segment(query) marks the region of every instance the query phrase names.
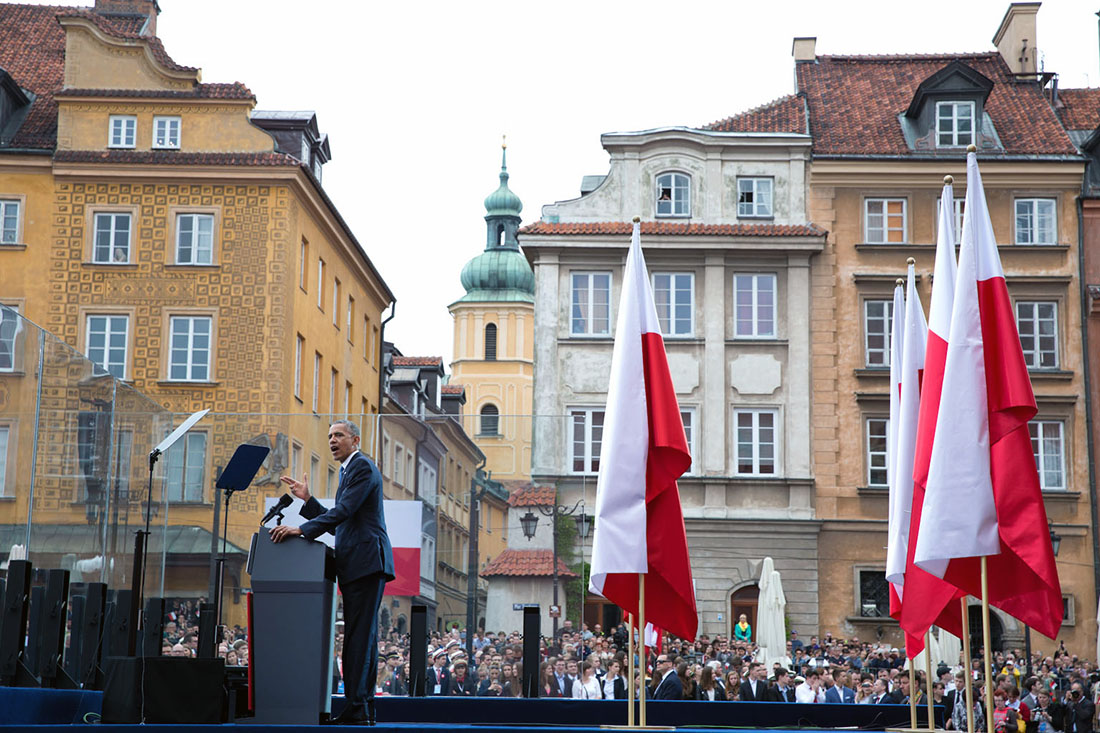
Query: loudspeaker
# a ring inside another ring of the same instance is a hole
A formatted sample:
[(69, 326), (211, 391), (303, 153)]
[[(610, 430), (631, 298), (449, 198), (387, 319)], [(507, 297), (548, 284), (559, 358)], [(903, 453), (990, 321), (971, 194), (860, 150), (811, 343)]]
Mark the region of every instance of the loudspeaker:
[(427, 607), (423, 605), (412, 605), (411, 609), (410, 632), (410, 665), (409, 696), (420, 697), (425, 696), (426, 688), (427, 636)]
[(161, 656), (165, 610), (165, 599), (157, 596), (146, 599), (145, 611), (138, 652), (138, 656), (157, 657)]
[(26, 664), (31, 673), (36, 676), (41, 675), (42, 641), (42, 628), (45, 618), (45, 588), (39, 585), (31, 588), (28, 631), (25, 652)]
[(225, 722), (223, 711), (226, 702), (224, 685), (225, 671), (223, 659), (196, 659), (176, 657), (113, 657), (106, 660), (106, 678), (102, 707), (102, 723), (131, 724), (139, 723), (216, 724)]
[(81, 652), (81, 663), (77, 679), (84, 689), (102, 689), (103, 679), (101, 660), (104, 642), (107, 586), (103, 583), (87, 583), (83, 618), (81, 619), (83, 628), (83, 644)]
[(7, 572), (7, 581), (0, 614), (2, 621), (0, 628), (0, 685), (13, 686), (39, 686), (38, 681), (26, 666), (25, 649), (25, 636), (29, 613), (29, 601), (32, 573), (31, 562), (24, 560), (9, 561)]
[(529, 698), (539, 698), (539, 683), (538, 679), (539, 665), (539, 647), (541, 635), (541, 620), (539, 607), (525, 606), (523, 610), (523, 644), (522, 667), (522, 684), (523, 696)]
[(131, 611), (131, 591), (127, 589), (119, 589), (112, 592), (113, 599), (108, 608), (106, 644), (102, 656), (126, 656), (128, 652), (127, 648), (130, 630), (133, 621), (130, 615)]
[(197, 656), (201, 658), (212, 658), (216, 656), (218, 623), (215, 614), (215, 604), (203, 602), (199, 604), (199, 634)]

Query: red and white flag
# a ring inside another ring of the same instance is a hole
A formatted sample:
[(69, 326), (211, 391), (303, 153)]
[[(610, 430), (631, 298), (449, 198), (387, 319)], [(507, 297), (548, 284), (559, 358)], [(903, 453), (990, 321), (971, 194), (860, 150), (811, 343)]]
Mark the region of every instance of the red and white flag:
[[(915, 281), (915, 264), (908, 264), (906, 302), (904, 315), (900, 394), (894, 463), (894, 482), (890, 489), (889, 537), (886, 578), (897, 590), (898, 608), (891, 607), (891, 616), (899, 618), (910, 597), (906, 567), (913, 489), (913, 469), (922, 377), (925, 364), (925, 348), (927, 336), (927, 325)], [(905, 652), (911, 660), (923, 647), (923, 639), (907, 638)]]
[(1062, 618), (1062, 599), (1028, 426), (1037, 410), (974, 153), (968, 153), (966, 207), (943, 385), (914, 560), (916, 565), (981, 598), (980, 556), (988, 556), (988, 602), (1049, 637), (1056, 637)]
[(933, 623), (957, 636), (962, 637), (961, 608), (955, 601), (964, 594), (952, 585), (914, 565), (913, 559), (921, 518), (930, 457), (941, 394), (957, 272), (955, 253), (954, 200), (953, 187), (947, 183), (943, 189), (939, 214), (936, 256), (918, 418), (913, 469), (912, 502), (909, 524), (905, 574), (908, 593), (899, 618), (900, 625), (907, 635), (906, 650), (913, 644), (916, 654), (924, 647), (924, 634)]
[(902, 374), (904, 353), (904, 333), (905, 303), (903, 286), (900, 281), (895, 288), (891, 313), (889, 420), (887, 428), (887, 482), (889, 490), (888, 497), (887, 574), (889, 582), (890, 614), (893, 618), (900, 612), (902, 595), (901, 578), (898, 572), (892, 581), (890, 577), (891, 558), (898, 554), (895, 523), (897, 473), (896, 464), (898, 449), (898, 428), (900, 421)]
[(383, 595), (402, 596), (420, 595), (422, 518), (422, 501), (402, 501), (384, 500), (384, 515), (392, 548), (395, 574), (395, 579), (387, 583)]
[(624, 271), (604, 423), (597, 491), (590, 589), (637, 616), (639, 609), (639, 573), (646, 573), (645, 594), (647, 621), (682, 638), (695, 639), (698, 622), (685, 527), (676, 480), (691, 466), (691, 458), (671, 377), (640, 241), (640, 226), (635, 223)]

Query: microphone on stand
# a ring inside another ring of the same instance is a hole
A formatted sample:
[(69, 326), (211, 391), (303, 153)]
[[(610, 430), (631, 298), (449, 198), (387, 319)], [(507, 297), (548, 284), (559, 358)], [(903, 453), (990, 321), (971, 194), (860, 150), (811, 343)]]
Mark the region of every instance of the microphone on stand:
[(293, 502), (292, 496), (284, 493), (279, 499), (277, 503), (268, 511), (261, 521), (261, 526), (265, 524), (273, 518), (282, 515), (282, 510), (290, 506)]

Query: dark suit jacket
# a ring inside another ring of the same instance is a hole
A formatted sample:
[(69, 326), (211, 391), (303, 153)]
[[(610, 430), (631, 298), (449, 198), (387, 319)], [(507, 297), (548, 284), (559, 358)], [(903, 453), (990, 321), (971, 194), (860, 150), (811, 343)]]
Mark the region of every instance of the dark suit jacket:
[(1066, 733), (1089, 733), (1092, 729), (1092, 720), (1095, 710), (1095, 706), (1088, 697), (1084, 697), (1077, 702), (1067, 706), (1067, 712), (1064, 719), (1065, 729)]
[(766, 682), (762, 681), (757, 681), (757, 690), (754, 696), (751, 684), (747, 681), (743, 681), (741, 685), (741, 690), (740, 699), (743, 701), (765, 701), (769, 700), (768, 690), (768, 686)]
[(382, 574), (388, 582), (395, 578), (392, 552), (383, 512), (383, 497), (381, 476), (373, 461), (357, 451), (349, 462), (336, 493), (334, 506), (326, 511), (314, 497), (304, 504), (299, 514), (309, 520), (299, 527), (306, 538), (312, 540), (326, 532), (334, 533), (337, 578), (344, 584), (369, 575)]
[[(726, 695), (724, 687), (720, 681), (715, 680), (715, 694), (714, 701), (726, 701)], [(696, 699), (699, 700), (710, 701), (705, 696), (698, 684), (696, 686)]]
[(773, 685), (768, 688), (769, 700), (775, 702), (796, 702), (795, 691), (793, 687), (788, 687), (785, 691), (781, 691), (778, 686)]
[[(627, 693), (625, 683), (625, 679), (621, 676), (615, 678), (613, 683), (614, 693), (614, 699), (627, 699)], [(604, 689), (601, 683), (601, 691), (605, 690)]]
[(671, 674), (667, 674), (657, 687), (653, 695), (653, 699), (660, 699), (679, 700), (683, 699), (683, 689), (682, 682), (674, 670)]
[(450, 681), (450, 687), (447, 694), (453, 696), (475, 696), (477, 691), (477, 681), (468, 672), (465, 677), (460, 681), (456, 675), (452, 675)]
[(428, 668), (426, 675), (426, 682), (425, 689), (426, 695), (431, 696), (435, 695), (435, 685), (440, 683), (441, 689), (439, 695), (448, 695), (450, 690), (450, 683), (451, 677), (449, 672), (444, 668), (440, 668), (438, 675), (434, 666)]
[(560, 688), (557, 676), (552, 673), (550, 682), (551, 692), (550, 697), (562, 697), (571, 698), (574, 678), (567, 674), (563, 674), (564, 686), (564, 691)]

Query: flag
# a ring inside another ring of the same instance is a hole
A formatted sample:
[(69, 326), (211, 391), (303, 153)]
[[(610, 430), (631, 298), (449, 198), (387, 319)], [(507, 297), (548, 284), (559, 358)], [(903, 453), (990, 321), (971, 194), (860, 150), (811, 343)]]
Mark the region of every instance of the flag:
[(422, 516), (423, 503), (419, 501), (407, 501), (384, 500), (384, 515), (393, 555), (395, 579), (387, 583), (383, 595), (402, 596), (420, 595)]
[(907, 651), (911, 642), (923, 647), (924, 634), (933, 623), (958, 637), (962, 636), (961, 611), (960, 605), (951, 603), (966, 594), (952, 585), (914, 565), (913, 560), (923, 506), (929, 462), (942, 386), (957, 269), (955, 256), (954, 197), (952, 184), (945, 184), (941, 197), (934, 276), (930, 309), (914, 456), (911, 512), (909, 522), (905, 574), (909, 595), (902, 607), (899, 622), (907, 637)]
[[(899, 619), (910, 596), (906, 568), (913, 490), (913, 471), (922, 375), (925, 365), (925, 348), (927, 336), (927, 327), (922, 304), (916, 289), (914, 260), (910, 257), (908, 266), (903, 333), (900, 395), (896, 435), (894, 482), (890, 489), (889, 539), (886, 577), (898, 590), (898, 608), (891, 607), (892, 616)], [(914, 637), (907, 635), (905, 649), (907, 658), (913, 659), (924, 647), (923, 635)]]
[(1049, 637), (1056, 637), (1062, 618), (1062, 599), (1028, 426), (1037, 409), (990, 220), (975, 153), (968, 153), (966, 209), (941, 397), (914, 560), (918, 566), (981, 598), (979, 557), (987, 555), (989, 603)]
[(644, 646), (648, 647), (654, 650), (658, 655), (662, 653), (662, 634), (660, 629), (656, 627), (651, 623), (647, 622), (644, 631)]
[(637, 616), (639, 609), (638, 573), (646, 573), (645, 592), (647, 619), (654, 625), (686, 639), (695, 639), (698, 622), (684, 522), (676, 480), (691, 466), (691, 458), (671, 377), (641, 246), (639, 223), (635, 223), (624, 271), (602, 439), (600, 469), (598, 474), (590, 589)]
[[(896, 535), (894, 521), (896, 506), (896, 492), (895, 488), (897, 481), (896, 466), (898, 429), (900, 422), (901, 386), (903, 362), (905, 303), (902, 282), (899, 278), (894, 292), (891, 316), (889, 407), (889, 419), (887, 431), (887, 483), (889, 488), (888, 501), (887, 572), (889, 577), (890, 560), (896, 553)], [(895, 618), (900, 613), (902, 593), (900, 576), (895, 583), (888, 577), (889, 589), (890, 615)]]

